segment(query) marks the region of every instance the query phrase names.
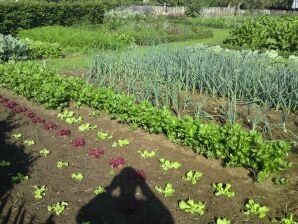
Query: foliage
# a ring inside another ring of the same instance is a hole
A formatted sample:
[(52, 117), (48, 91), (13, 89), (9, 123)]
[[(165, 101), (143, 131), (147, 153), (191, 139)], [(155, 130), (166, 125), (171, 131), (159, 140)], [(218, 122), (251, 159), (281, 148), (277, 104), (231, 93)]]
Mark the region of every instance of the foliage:
[(100, 186), (96, 187), (96, 189), (94, 191), (95, 194), (98, 195), (105, 193), (106, 193), (106, 189), (104, 187)]
[(62, 112), (57, 115), (57, 117), (61, 119), (61, 120), (65, 120), (65, 122), (69, 124), (80, 123), (82, 121), (82, 117), (80, 116), (76, 118), (75, 115), (76, 114), (72, 111), (71, 111), (66, 110)]
[(205, 203), (204, 203), (200, 201), (196, 202), (194, 200), (190, 199), (186, 200), (180, 200), (178, 204), (179, 208), (183, 210), (188, 213), (196, 214), (200, 216), (204, 214), (205, 210)]
[(286, 224), (298, 224), (298, 220), (295, 221), (295, 219), (293, 215), (294, 214), (291, 214), (286, 217), (282, 218), (277, 218), (273, 219), (273, 223)]
[(217, 218), (216, 220), (216, 224), (230, 224), (231, 222), (231, 221), (225, 218)]
[(226, 196), (230, 198), (230, 197), (234, 197), (235, 196), (235, 192), (231, 191), (231, 184), (215, 183), (213, 183), (212, 186), (215, 191), (214, 195), (215, 194), (217, 196), (222, 196), (220, 195)]
[(26, 175), (26, 176), (21, 173), (17, 172), (17, 174), (13, 176), (12, 177), (12, 182), (15, 183), (20, 183), (20, 182), (29, 180), (29, 176)]
[(36, 144), (34, 140), (24, 140), (24, 144), (28, 146), (32, 146)]
[(151, 158), (155, 156), (156, 153), (154, 151), (142, 150), (144, 151), (138, 150), (138, 152), (136, 153), (140, 154), (141, 157), (145, 159), (147, 158)]
[(79, 181), (83, 180), (84, 176), (83, 177), (82, 173), (72, 173), (71, 178), (77, 181)]
[(58, 58), (62, 56), (63, 55), (62, 50), (62, 49), (58, 43), (51, 43), (39, 41), (35, 41), (28, 39), (30, 38), (26, 38), (22, 40), (22, 41), (27, 44), (28, 48), (28, 57), (31, 59), (41, 59), (54, 58)]
[(285, 177), (276, 177), (272, 179), (272, 181), (275, 185), (279, 185), (279, 186), (283, 185), (287, 185), (289, 182), (287, 178)]
[(226, 44), (242, 47), (247, 47), (253, 49), (270, 49), (288, 52), (298, 52), (297, 32), (298, 26), (298, 17), (281, 17), (265, 16), (263, 17), (259, 17), (249, 20), (239, 27), (235, 29), (231, 32), (231, 37), (225, 40)]
[(114, 142), (113, 141), (112, 147), (123, 147), (129, 145), (130, 143), (128, 139), (120, 139), (118, 140)]
[(48, 211), (50, 212), (54, 211), (57, 216), (58, 214), (58, 216), (62, 214), (65, 209), (67, 208), (68, 204), (67, 202), (61, 201), (63, 202), (58, 202), (47, 207)]
[(15, 38), (10, 35), (4, 35), (0, 33), (0, 62), (12, 60), (17, 60), (26, 59), (28, 56), (28, 47), (26, 44), (19, 40)]
[[(155, 108), (151, 103), (147, 102), (136, 103), (134, 99), (125, 95), (116, 93), (109, 88), (101, 87), (96, 87), (87, 84), (79, 78), (71, 77), (66, 78), (47, 70), (41, 68), (32, 64), (19, 63), (17, 64), (10, 64), (0, 65), (0, 86), (6, 88), (10, 89), (17, 94), (22, 95), (44, 105), (48, 108), (62, 108), (68, 105), (70, 101), (75, 101), (95, 109), (107, 111), (112, 117), (124, 123), (136, 125), (147, 131), (155, 133), (163, 133), (171, 140), (176, 142), (181, 145), (185, 145), (193, 148), (195, 152), (213, 157), (222, 159), (226, 165), (237, 167), (242, 166), (251, 169), (258, 180), (261, 180), (273, 172), (282, 170), (292, 165), (286, 160), (291, 145), (285, 141), (268, 141), (262, 138), (261, 134), (254, 131), (248, 131), (237, 124), (227, 124), (223, 126), (213, 123), (204, 123), (199, 120), (189, 117), (179, 118), (175, 116), (165, 107), (161, 109)], [(166, 162), (163, 159), (161, 165)]]
[(72, 140), (72, 145), (75, 147), (82, 147), (86, 145), (86, 141), (82, 138), (76, 138)]
[(200, 178), (201, 176), (202, 178), (203, 173), (199, 172), (200, 171), (189, 170), (189, 172), (188, 170), (183, 178), (182, 176), (182, 179), (187, 181), (191, 182), (192, 185), (195, 185)]
[(253, 202), (255, 201), (251, 199), (250, 198), (246, 204), (245, 203), (245, 208), (243, 212), (246, 215), (254, 214), (260, 218), (264, 218), (269, 211), (269, 208), (266, 206), (261, 206), (260, 204)]
[(62, 168), (66, 167), (70, 164), (68, 162), (60, 161), (59, 160), (56, 164), (56, 167), (61, 169)]
[(47, 185), (43, 185), (39, 186), (34, 186), (35, 190), (36, 189), (33, 194), (34, 194), (35, 199), (42, 199), (45, 195), (48, 189), (46, 186)]
[(88, 155), (91, 156), (96, 157), (94, 158), (98, 159), (104, 154), (104, 150), (103, 149), (99, 149), (93, 148), (94, 149), (90, 149)]
[(83, 20), (87, 21), (91, 23), (102, 23), (104, 12), (104, 7), (101, 2), (62, 2), (58, 4), (49, 2), (29, 1), (25, 1), (23, 0), (18, 2), (14, 1), (0, 1), (0, 32), (5, 34), (10, 33), (16, 33), (20, 29), (27, 29), (39, 26), (52, 25), (59, 25), (66, 26), (71, 25), (75, 23), (81, 22)]
[(177, 169), (181, 167), (181, 164), (179, 162), (167, 160), (163, 158), (161, 158), (160, 160), (159, 158), (160, 166), (162, 169), (168, 171), (166, 170), (173, 169)]
[(51, 153), (47, 148), (43, 148), (40, 152), (40, 154), (44, 156), (45, 157)]
[(112, 135), (108, 134), (110, 133), (98, 131), (96, 137), (98, 140), (102, 140), (111, 139), (112, 137)]
[(118, 157), (114, 157), (109, 160), (109, 163), (112, 168), (120, 168), (124, 166), (125, 165), (125, 161), (123, 157), (116, 156)]
[(165, 184), (164, 188), (163, 188), (159, 186), (155, 186), (155, 190), (160, 193), (164, 194), (165, 197), (169, 197), (174, 196), (172, 195), (176, 192), (175, 191), (171, 183), (166, 183), (168, 184)]
[(20, 133), (15, 133), (17, 134), (13, 134), (12, 137), (13, 137), (17, 140), (23, 137), (24, 136)]
[(84, 132), (82, 131), (87, 131), (92, 130), (97, 128), (97, 125), (91, 125), (90, 123), (87, 123), (80, 125), (78, 128), (79, 131)]
[(2, 160), (0, 162), (0, 167), (7, 167), (11, 165), (11, 162), (10, 161)]

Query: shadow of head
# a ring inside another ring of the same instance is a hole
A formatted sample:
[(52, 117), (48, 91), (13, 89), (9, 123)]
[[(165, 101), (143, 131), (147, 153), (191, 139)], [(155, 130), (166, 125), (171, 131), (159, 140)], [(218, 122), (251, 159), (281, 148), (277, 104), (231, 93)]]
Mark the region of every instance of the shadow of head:
[(115, 176), (109, 185), (105, 187), (106, 192), (94, 198), (84, 206), (80, 210), (76, 218), (77, 223), (88, 222), (94, 223), (111, 224), (117, 223), (120, 224), (154, 224), (158, 223), (163, 224), (175, 224), (169, 211), (165, 206), (155, 195), (147, 184), (146, 182), (146, 178), (142, 170), (136, 170), (131, 167), (124, 167), (119, 174)]

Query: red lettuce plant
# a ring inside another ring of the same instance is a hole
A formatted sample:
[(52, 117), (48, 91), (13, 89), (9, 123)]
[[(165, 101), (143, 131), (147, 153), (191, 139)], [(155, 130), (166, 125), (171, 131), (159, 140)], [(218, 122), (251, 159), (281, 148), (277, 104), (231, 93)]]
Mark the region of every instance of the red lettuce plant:
[(55, 124), (56, 123), (51, 122), (48, 122), (43, 125), (43, 126), (45, 130), (52, 130), (50, 129), (55, 130), (59, 127)]
[(84, 139), (82, 138), (76, 138), (72, 140), (72, 145), (76, 147), (81, 147), (85, 146), (86, 143)]
[(91, 156), (96, 157), (94, 158), (98, 159), (104, 154), (104, 150), (103, 149), (99, 149), (93, 148), (94, 149), (90, 149), (88, 155)]
[(56, 135), (61, 136), (69, 136), (71, 134), (71, 130), (66, 128), (65, 128), (58, 130), (56, 133)]
[(109, 164), (110, 164), (112, 168), (118, 168), (122, 167), (125, 163), (125, 161), (123, 157), (115, 157), (111, 159), (110, 158)]
[(36, 116), (30, 120), (32, 120), (32, 123), (36, 123), (34, 124), (41, 123), (45, 123), (45, 120), (37, 116)]
[(36, 116), (36, 114), (32, 112), (27, 110), (27, 112), (26, 110), (23, 114), (29, 118), (32, 118)]

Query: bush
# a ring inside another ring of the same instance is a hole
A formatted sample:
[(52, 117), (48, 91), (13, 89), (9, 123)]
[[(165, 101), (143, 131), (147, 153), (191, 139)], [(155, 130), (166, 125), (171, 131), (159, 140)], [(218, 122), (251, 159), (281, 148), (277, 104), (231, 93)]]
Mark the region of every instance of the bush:
[(246, 22), (241, 26), (235, 29), (231, 32), (231, 36), (223, 42), (225, 43), (234, 46), (249, 48), (254, 49), (268, 49), (277, 50), (285, 52), (298, 52), (298, 41), (297, 37), (298, 23), (298, 17), (282, 17), (264, 16), (253, 19)]
[(52, 2), (28, 1), (21, 1), (17, 2), (13, 1), (0, 1), (0, 33), (8, 34), (9, 33), (14, 34), (20, 29), (27, 29), (39, 26), (52, 25), (61, 25), (66, 26), (81, 22), (84, 20), (93, 23), (102, 23), (103, 18), (104, 14), (104, 5), (100, 2), (75, 2), (71, 3), (67, 2), (56, 3)]
[(2, 61), (15, 60), (26, 59), (27, 57), (28, 52), (28, 48), (26, 44), (15, 38), (10, 35), (6, 35), (0, 34), (0, 62)]

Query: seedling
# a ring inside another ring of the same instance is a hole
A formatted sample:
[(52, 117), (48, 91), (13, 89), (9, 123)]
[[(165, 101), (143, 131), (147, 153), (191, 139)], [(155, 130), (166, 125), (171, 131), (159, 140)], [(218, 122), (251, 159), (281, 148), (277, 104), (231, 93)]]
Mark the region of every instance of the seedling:
[(32, 146), (36, 144), (34, 140), (26, 140), (25, 139), (24, 144), (28, 146)]
[(29, 178), (29, 176), (26, 176), (18, 172), (15, 176), (12, 177), (12, 182), (15, 183), (19, 183), (23, 181), (27, 181)]
[(45, 196), (46, 192), (48, 189), (46, 186), (47, 185), (42, 185), (40, 186), (34, 186), (35, 190), (36, 189), (33, 194), (34, 194), (35, 199), (41, 199)]
[(251, 199), (250, 198), (246, 204), (245, 203), (245, 208), (243, 212), (245, 215), (249, 215), (252, 214), (256, 215), (260, 218), (264, 218), (269, 211), (269, 208), (266, 206), (261, 206), (261, 205), (254, 202), (255, 201)]
[(87, 123), (80, 125), (78, 128), (79, 131), (84, 132), (82, 131), (87, 131), (92, 130), (97, 128), (97, 125), (91, 125), (90, 123)]
[(182, 177), (183, 180), (190, 181), (192, 185), (195, 185), (199, 179), (203, 174), (201, 172), (197, 171), (196, 171), (191, 170), (187, 171), (184, 177)]
[(222, 196), (220, 195), (226, 196), (230, 198), (235, 196), (235, 192), (231, 191), (231, 184), (215, 183), (213, 183), (212, 186), (215, 191), (214, 194), (217, 196)]
[(73, 173), (71, 176), (71, 178), (77, 181), (82, 181), (84, 177), (83, 177), (82, 173)]
[(80, 115), (77, 119), (74, 115), (76, 114), (72, 111), (68, 111), (67, 110), (63, 111), (64, 112), (58, 114), (57, 117), (61, 119), (61, 120), (65, 120), (65, 122), (69, 124), (80, 123), (82, 121), (82, 117)]
[(273, 219), (272, 223), (273, 221), (273, 223), (284, 224), (298, 224), (298, 221), (297, 220), (295, 221), (293, 214), (288, 215), (287, 217), (281, 218), (277, 218)]
[(56, 164), (56, 167), (61, 169), (66, 167), (70, 164), (68, 162), (60, 161), (59, 160)]
[(96, 187), (96, 189), (94, 191), (95, 194), (98, 195), (106, 193), (106, 189), (104, 187), (100, 186)]
[(230, 224), (231, 222), (231, 221), (225, 218), (217, 218), (216, 220), (216, 224)]
[(127, 139), (122, 139), (124, 140), (119, 139), (118, 141), (113, 143), (112, 146), (113, 147), (115, 147), (120, 146), (118, 147), (123, 147), (130, 144), (129, 140)]
[(63, 213), (63, 212), (68, 205), (68, 203), (63, 201), (62, 202), (58, 202), (55, 204), (53, 204), (47, 207), (48, 211), (49, 212), (50, 212), (54, 211), (57, 216), (58, 214), (58, 216)]
[(7, 167), (11, 165), (11, 163), (10, 162), (5, 160), (1, 160), (0, 163), (0, 167)]
[(103, 149), (99, 149), (93, 148), (95, 149), (90, 149), (88, 155), (91, 156), (96, 157), (94, 158), (98, 159), (104, 154), (104, 150)]
[(72, 145), (76, 147), (81, 147), (85, 146), (86, 143), (84, 139), (82, 138), (76, 138), (72, 140)]
[(41, 150), (40, 153), (42, 155), (45, 157), (51, 153), (47, 148), (45, 148)]
[(113, 136), (106, 132), (100, 132), (99, 130), (99, 133), (98, 131), (96, 136), (98, 140), (102, 140), (111, 139), (112, 137)]
[(272, 181), (275, 185), (279, 185), (280, 186), (289, 184), (288, 183), (288, 179), (285, 177), (275, 177), (277, 178), (273, 178)]
[(24, 136), (20, 133), (15, 133), (17, 134), (13, 134), (12, 137), (13, 137), (17, 140), (18, 140)]
[(111, 159), (110, 158), (109, 164), (110, 164), (112, 168), (121, 168), (125, 163), (125, 161), (123, 157), (115, 157)]
[(63, 129), (59, 129), (56, 133), (56, 135), (61, 136), (70, 136), (71, 134), (71, 130), (67, 128), (61, 128)]
[(178, 205), (180, 209), (181, 209), (188, 213), (196, 214), (200, 215), (200, 216), (204, 214), (205, 208), (205, 203), (201, 202), (202, 201), (195, 202), (194, 200), (190, 199), (184, 201), (183, 200), (179, 201)]
[(87, 115), (94, 117), (100, 114), (99, 111), (97, 111), (93, 109), (92, 112), (91, 112)]
[(168, 171), (166, 170), (173, 169), (177, 169), (181, 167), (181, 164), (178, 162), (172, 162), (163, 158), (162, 158), (158, 161), (160, 162), (160, 166), (162, 169)]
[(144, 151), (139, 150), (138, 153), (139, 154), (140, 154), (142, 158), (147, 159), (145, 158), (150, 158), (154, 157), (156, 153), (153, 151), (144, 150)]
[(175, 191), (171, 183), (167, 183), (164, 187), (165, 188), (163, 188), (159, 186), (155, 186), (155, 190), (160, 193), (163, 193), (165, 197), (168, 197), (173, 196), (173, 195)]

